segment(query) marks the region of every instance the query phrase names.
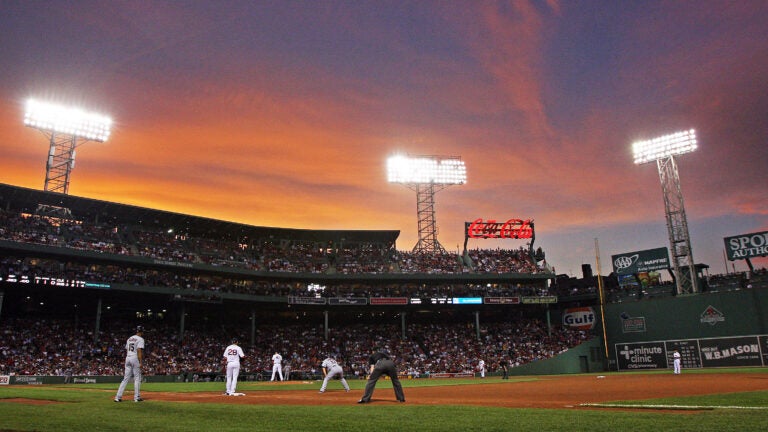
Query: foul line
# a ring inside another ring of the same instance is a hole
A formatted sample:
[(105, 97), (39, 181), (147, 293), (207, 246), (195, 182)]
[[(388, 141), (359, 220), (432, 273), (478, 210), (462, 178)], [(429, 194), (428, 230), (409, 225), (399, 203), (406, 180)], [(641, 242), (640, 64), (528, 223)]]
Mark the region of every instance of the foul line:
[(706, 406), (692, 405), (674, 405), (624, 404), (602, 403), (583, 403), (578, 406), (589, 407), (612, 408), (628, 408), (651, 409), (689, 410), (703, 410), (726, 409), (753, 410), (767, 410), (768, 407), (758, 406), (714, 406), (710, 405)]

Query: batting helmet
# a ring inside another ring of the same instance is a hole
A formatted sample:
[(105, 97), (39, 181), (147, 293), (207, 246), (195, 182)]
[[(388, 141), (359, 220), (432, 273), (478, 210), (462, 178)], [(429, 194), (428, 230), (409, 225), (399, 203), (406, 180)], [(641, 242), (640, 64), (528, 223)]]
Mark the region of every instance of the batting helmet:
[(140, 325), (136, 327), (136, 333), (140, 333), (144, 331), (143, 326)]

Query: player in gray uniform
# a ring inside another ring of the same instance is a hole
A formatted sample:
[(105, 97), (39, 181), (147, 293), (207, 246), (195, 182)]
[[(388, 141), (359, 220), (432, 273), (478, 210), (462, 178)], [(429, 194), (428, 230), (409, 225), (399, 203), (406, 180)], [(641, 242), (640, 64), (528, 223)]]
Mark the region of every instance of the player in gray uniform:
[(348, 384), (344, 377), (343, 368), (339, 365), (335, 359), (329, 357), (324, 359), (321, 365), (324, 376), (324, 380), (322, 385), (318, 393), (324, 393), (328, 383), (330, 379), (337, 375), (340, 377), (340, 380), (346, 392), (351, 391)]
[(235, 395), (240, 368), (240, 358), (244, 358), (244, 351), (237, 345), (238, 339), (233, 337), (231, 344), (225, 348), (223, 356), (227, 361), (226, 372), (226, 388), (225, 395), (231, 396)]
[(143, 332), (143, 326), (138, 326), (136, 330), (136, 334), (130, 337), (126, 343), (126, 353), (124, 377), (119, 387), (116, 395), (114, 399), (115, 402), (121, 402), (123, 394), (127, 385), (132, 377), (134, 380), (134, 402), (142, 402), (143, 400), (140, 395), (140, 386), (142, 378), (141, 368), (143, 359), (143, 354), (145, 342), (142, 336)]

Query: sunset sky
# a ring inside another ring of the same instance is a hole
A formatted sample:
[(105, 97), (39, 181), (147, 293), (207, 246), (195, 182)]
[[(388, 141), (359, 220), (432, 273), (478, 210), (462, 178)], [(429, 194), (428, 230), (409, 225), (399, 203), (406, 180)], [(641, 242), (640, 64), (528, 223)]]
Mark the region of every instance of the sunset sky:
[[(385, 161), (392, 154), (461, 156), (467, 167), (468, 184), (450, 187), (435, 194), (439, 241), (449, 251), (463, 245), (463, 222), (478, 219), (534, 218), (538, 245), (558, 272), (581, 277), (581, 264), (591, 264), (596, 273), (595, 238), (599, 241), (601, 273), (610, 273), (612, 254), (669, 246), (659, 175), (655, 164), (633, 165), (631, 143), (690, 128), (697, 129), (699, 150), (677, 158), (695, 262), (710, 265), (710, 274), (725, 273), (723, 237), (768, 230), (768, 2), (762, 0), (724, 1), (368, 1), (1, 1), (0, 6), (0, 183), (43, 189), (48, 142), (42, 132), (23, 126), (24, 102), (31, 97), (78, 106), (112, 116), (115, 124), (109, 141), (79, 146), (69, 194), (262, 226), (314, 229), (401, 230), (397, 248), (409, 251), (417, 242), (416, 193), (403, 186), (386, 182)], [(472, 240), (470, 248), (517, 248), (525, 243)], [(735, 261), (735, 270), (746, 270), (745, 261)], [(763, 268), (767, 259), (752, 261)]]

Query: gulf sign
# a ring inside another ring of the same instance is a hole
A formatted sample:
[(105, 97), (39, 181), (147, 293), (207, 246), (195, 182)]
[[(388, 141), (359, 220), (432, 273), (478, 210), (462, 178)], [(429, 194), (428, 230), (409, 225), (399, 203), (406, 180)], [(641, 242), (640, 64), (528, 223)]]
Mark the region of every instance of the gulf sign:
[(582, 330), (589, 330), (594, 328), (597, 318), (594, 309), (591, 307), (579, 307), (575, 308), (569, 308), (564, 311), (562, 318), (564, 327), (565, 326)]

